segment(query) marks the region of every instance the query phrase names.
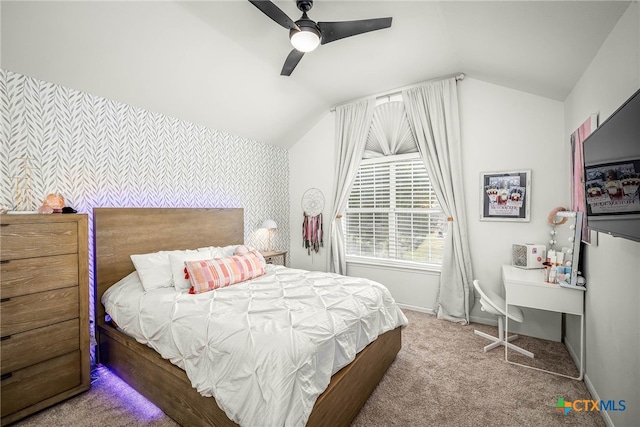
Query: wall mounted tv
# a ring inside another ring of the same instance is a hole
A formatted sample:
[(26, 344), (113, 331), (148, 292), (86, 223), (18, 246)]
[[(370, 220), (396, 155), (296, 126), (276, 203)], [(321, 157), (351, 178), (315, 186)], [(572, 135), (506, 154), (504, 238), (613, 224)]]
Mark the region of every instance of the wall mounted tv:
[(584, 141), (584, 169), (587, 228), (640, 242), (640, 90), (633, 95)]

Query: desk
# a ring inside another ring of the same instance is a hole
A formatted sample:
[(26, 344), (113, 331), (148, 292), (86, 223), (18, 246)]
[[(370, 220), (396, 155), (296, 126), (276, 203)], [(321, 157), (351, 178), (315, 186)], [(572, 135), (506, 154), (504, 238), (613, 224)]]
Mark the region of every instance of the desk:
[[(502, 277), (505, 290), (505, 298), (507, 306), (511, 305), (571, 314), (580, 316), (581, 331), (580, 342), (580, 365), (578, 377), (572, 377), (562, 374), (516, 363), (508, 360), (507, 346), (505, 348), (505, 360), (510, 363), (582, 381), (583, 376), (584, 356), (584, 291), (566, 288), (556, 284), (551, 284), (544, 282), (544, 271), (540, 269), (534, 270), (526, 270), (504, 264), (502, 268)], [(508, 330), (509, 318), (505, 317), (505, 336), (508, 336)]]

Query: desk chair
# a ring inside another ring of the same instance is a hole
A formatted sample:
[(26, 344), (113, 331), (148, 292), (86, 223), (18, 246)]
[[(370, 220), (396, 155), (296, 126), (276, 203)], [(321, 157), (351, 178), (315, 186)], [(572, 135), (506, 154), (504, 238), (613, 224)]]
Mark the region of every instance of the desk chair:
[(533, 358), (534, 354), (530, 352), (512, 344), (509, 342), (518, 338), (518, 335), (512, 335), (505, 339), (504, 328), (504, 318), (507, 316), (512, 320), (522, 323), (524, 319), (523, 313), (520, 308), (513, 306), (509, 307), (508, 313), (507, 313), (505, 300), (495, 293), (489, 290), (485, 291), (481, 288), (478, 280), (473, 280), (474, 287), (481, 297), (480, 301), (481, 305), (481, 310), (498, 316), (499, 337), (495, 337), (474, 329), (474, 333), (493, 342), (493, 343), (484, 347), (484, 351), (486, 352), (500, 346), (506, 346), (527, 356)]

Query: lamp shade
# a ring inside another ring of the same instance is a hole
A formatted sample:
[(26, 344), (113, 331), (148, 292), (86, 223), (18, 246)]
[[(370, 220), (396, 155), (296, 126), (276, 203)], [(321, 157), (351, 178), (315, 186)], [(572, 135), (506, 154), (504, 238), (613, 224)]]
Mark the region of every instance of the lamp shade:
[(293, 32), (290, 37), (291, 42), (294, 48), (301, 52), (308, 52), (312, 51), (317, 48), (320, 43), (320, 39), (318, 34), (314, 31), (302, 26), (301, 31)]
[(269, 219), (264, 221), (261, 228), (272, 229), (276, 229), (277, 227), (277, 225), (275, 221), (271, 219)]

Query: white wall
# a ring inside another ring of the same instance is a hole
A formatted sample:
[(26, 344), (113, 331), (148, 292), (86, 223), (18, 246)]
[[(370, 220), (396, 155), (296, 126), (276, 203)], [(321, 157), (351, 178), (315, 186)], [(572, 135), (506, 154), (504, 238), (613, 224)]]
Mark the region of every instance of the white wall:
[[(510, 248), (513, 243), (526, 242), (545, 242), (548, 238), (547, 214), (553, 207), (568, 204), (568, 149), (563, 138), (563, 108), (562, 103), (473, 79), (468, 78), (458, 83), (462, 132), (463, 172), (474, 276), (496, 292), (502, 292), (500, 273), (501, 264), (510, 263)], [(301, 219), (300, 198), (305, 189), (311, 187), (326, 188), (327, 201), (325, 210), (328, 214), (330, 202), (329, 194), (333, 183), (335, 130), (334, 115), (329, 112), (303, 139), (290, 150), (291, 222), (294, 230)], [(480, 171), (530, 169), (532, 173), (531, 221), (527, 223), (479, 222)], [(371, 278), (385, 284), (399, 303), (426, 311), (435, 311), (439, 278), (437, 273), (423, 271), (392, 269), (348, 263), (347, 274)], [(556, 340), (560, 339), (560, 315), (533, 311), (525, 313), (527, 317), (524, 333)], [(326, 269), (326, 248), (321, 251), (322, 259), (313, 258), (313, 264), (301, 247), (301, 237), (294, 231), (291, 235), (292, 266), (300, 268)], [(475, 320), (495, 321), (494, 317), (485, 317), (477, 304), (472, 314)], [(325, 231), (328, 231), (328, 218), (325, 218)]]
[(329, 232), (329, 218), (333, 194), (335, 139), (334, 113), (328, 113), (295, 145), (289, 150), (290, 172), (290, 178), (289, 182), (291, 206), (290, 211), (291, 237), (290, 252), (290, 265), (294, 268), (300, 268), (313, 271), (328, 271), (327, 256), (328, 247), (322, 247), (317, 254), (312, 251), (310, 256), (303, 247), (302, 232), (303, 212), (301, 200), (305, 191), (311, 188), (317, 188), (324, 194), (325, 204), (323, 212), (323, 220), (325, 236), (324, 241), (329, 242), (326, 236)]
[[(552, 100), (472, 79), (466, 79), (459, 84), (459, 94), (462, 137), (462, 156), (467, 218), (474, 276), (485, 287), (502, 294), (501, 270), (500, 265), (511, 263), (511, 246), (515, 243), (546, 243), (549, 239), (547, 217), (550, 210), (557, 206), (567, 206), (569, 197), (567, 184), (569, 176), (565, 142), (562, 138), (563, 124), (562, 103)], [(530, 222), (494, 222), (480, 221), (480, 173), (530, 169), (532, 173)], [(513, 328), (526, 334), (556, 340), (560, 340), (561, 316), (555, 313), (525, 309), (525, 324), (513, 324)], [(478, 303), (472, 312), (472, 317), (483, 316)]]
[[(584, 254), (587, 290), (585, 297), (586, 323), (586, 370), (585, 381), (597, 398), (604, 399), (625, 400), (627, 409), (623, 412), (610, 411), (603, 414), (610, 425), (623, 426), (637, 425), (640, 418), (640, 269), (640, 243), (600, 234), (598, 244), (586, 247)], [(601, 123), (640, 87), (640, 5), (637, 1), (632, 4), (611, 33), (565, 102), (565, 140), (591, 113), (598, 113)], [(579, 323), (568, 320), (567, 327), (568, 341), (574, 349), (579, 347)]]
[(437, 311), (436, 300), (438, 293), (438, 287), (440, 275), (439, 272), (433, 271), (412, 270), (400, 267), (390, 267), (352, 263), (347, 263), (347, 275), (367, 278), (383, 284), (387, 287), (396, 301), (404, 308), (435, 314)]

